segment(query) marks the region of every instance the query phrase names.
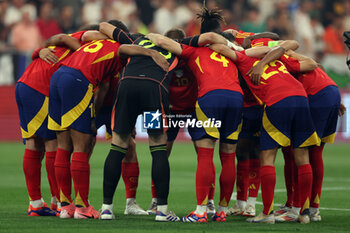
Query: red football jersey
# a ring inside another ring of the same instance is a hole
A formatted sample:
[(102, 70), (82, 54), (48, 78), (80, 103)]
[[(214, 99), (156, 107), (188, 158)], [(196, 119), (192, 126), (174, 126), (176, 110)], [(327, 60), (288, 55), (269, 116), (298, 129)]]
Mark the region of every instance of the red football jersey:
[(181, 61), (173, 73), (170, 84), (169, 89), (170, 106), (170, 110), (174, 113), (184, 114), (193, 112), (194, 110), (195, 104), (197, 100), (198, 92), (198, 88), (197, 81), (194, 75), (185, 62), (182, 59)]
[[(18, 81), (23, 83), (34, 89), (39, 92), (47, 96), (49, 95), (50, 79), (54, 72), (58, 69), (62, 62), (66, 60), (74, 51), (73, 51), (66, 47), (60, 46), (50, 46), (49, 48), (55, 49), (55, 55), (59, 58), (59, 62), (55, 64), (49, 64), (40, 58), (36, 58), (27, 68), (22, 76)], [(82, 45), (81, 37), (85, 31), (81, 31), (70, 35), (79, 40)]]
[(210, 49), (206, 47), (193, 47), (185, 45), (182, 45), (183, 50), (180, 57), (187, 60), (187, 64), (195, 76), (197, 80), (198, 86), (198, 96), (201, 97), (210, 91), (219, 89), (230, 90), (239, 92), (243, 94), (238, 78), (238, 72), (237, 68), (233, 62), (222, 55), (217, 53)]
[(250, 107), (254, 106), (261, 105), (257, 99), (253, 94), (248, 87), (246, 88), (242, 88), (243, 92), (243, 107)]
[(307, 96), (303, 87), (286, 69), (282, 62), (277, 60), (272, 62), (265, 66), (264, 71), (261, 77), (260, 85), (255, 85), (251, 82), (250, 77), (245, 74), (250, 70), (250, 68), (259, 62), (259, 60), (255, 58), (247, 56), (244, 51), (242, 52), (236, 52), (237, 56), (237, 60), (235, 62), (244, 78), (251, 91), (261, 104), (266, 104), (268, 107), (279, 101), (287, 97), (292, 96)]
[(102, 40), (92, 41), (86, 44), (81, 47), (71, 56), (62, 63), (62, 65), (76, 69), (82, 72), (88, 81), (96, 87), (100, 82), (112, 75), (114, 75), (120, 71), (123, 66), (121, 60), (118, 56), (118, 51), (121, 44), (113, 40), (108, 39), (106, 40)]
[(246, 37), (250, 36), (255, 34), (256, 33), (248, 32), (244, 32), (240, 30), (239, 30), (235, 38), (235, 41), (240, 45), (242, 45), (243, 42)]
[(298, 75), (298, 79), (303, 85), (308, 95), (313, 95), (320, 91), (324, 88), (328, 86), (337, 86), (335, 82), (320, 68), (318, 66), (316, 69), (310, 72), (305, 73), (301, 74), (301, 73)]
[(272, 39), (266, 38), (259, 38), (261, 39), (256, 39), (251, 42), (251, 46), (252, 48), (255, 47), (264, 46), (268, 46), (270, 41), (274, 41)]
[(285, 64), (289, 72), (293, 73), (294, 77), (298, 79), (302, 84), (303, 85), (305, 90), (308, 95), (313, 95), (315, 94), (324, 88), (328, 86), (337, 86), (335, 82), (320, 68), (318, 67), (314, 70), (309, 72), (303, 73), (300, 72), (300, 64), (298, 60), (286, 55), (283, 55), (280, 60)]

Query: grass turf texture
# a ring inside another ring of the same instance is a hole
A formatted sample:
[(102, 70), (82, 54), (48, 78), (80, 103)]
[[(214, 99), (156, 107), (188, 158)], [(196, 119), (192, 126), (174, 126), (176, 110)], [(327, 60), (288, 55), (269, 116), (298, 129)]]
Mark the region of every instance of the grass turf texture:
[[(272, 225), (260, 224), (250, 224), (245, 222), (243, 217), (228, 217), (227, 222), (223, 223), (210, 222), (206, 224), (176, 223), (158, 223), (154, 221), (154, 216), (124, 216), (125, 198), (124, 182), (120, 180), (114, 201), (114, 211), (117, 220), (112, 221), (90, 220), (60, 219), (53, 217), (27, 217), (28, 199), (22, 167), (22, 161), (24, 146), (18, 143), (0, 143), (0, 232), (121, 232), (125, 233), (130, 232), (226, 232), (344, 232), (350, 231), (350, 211), (321, 210), (322, 222), (303, 225), (296, 223), (285, 223)], [(194, 210), (196, 205), (195, 192), (195, 182), (196, 158), (192, 144), (188, 143), (176, 143), (170, 159), (171, 173), (171, 188), (169, 198), (169, 207), (179, 216), (184, 216)], [(350, 201), (349, 197), (350, 185), (349, 167), (350, 161), (349, 153), (350, 145), (338, 144), (326, 146), (324, 154), (325, 168), (325, 177), (323, 187), (336, 190), (322, 191), (321, 207), (346, 209), (350, 209)], [(90, 202), (98, 210), (102, 203), (102, 177), (104, 160), (109, 150), (109, 144), (98, 144), (91, 159)], [(139, 188), (137, 194), (137, 200), (141, 207), (147, 209), (151, 200), (150, 182), (151, 166), (151, 157), (147, 145), (143, 143), (138, 143), (137, 150), (139, 156), (140, 170)], [(279, 152), (276, 162), (277, 183), (275, 189), (284, 189), (283, 166), (283, 157)], [(43, 163), (42, 170), (42, 192), (44, 198), (49, 205), (50, 197), (48, 184)], [(217, 173), (217, 185), (214, 204), (218, 204), (219, 192), (218, 178), (221, 167), (216, 151), (215, 161)], [(275, 197), (275, 203), (284, 203), (286, 192), (276, 192)], [(262, 206), (257, 204), (257, 213), (261, 212)], [(257, 201), (261, 201), (260, 194)], [(234, 201), (230, 202), (231, 207)]]

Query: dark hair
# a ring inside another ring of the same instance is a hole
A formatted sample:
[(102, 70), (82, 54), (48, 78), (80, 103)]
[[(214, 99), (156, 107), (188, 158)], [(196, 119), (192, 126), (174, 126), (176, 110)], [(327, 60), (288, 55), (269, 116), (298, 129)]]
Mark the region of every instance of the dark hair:
[(234, 42), (235, 40), (235, 36), (232, 35), (234, 34), (227, 32), (223, 32), (219, 34), (221, 35), (225, 38), (231, 42)]
[(225, 21), (223, 17), (220, 13), (221, 13), (221, 10), (217, 9), (209, 10), (205, 5), (205, 0), (203, 3), (203, 7), (201, 8), (201, 12), (197, 14), (197, 18), (201, 20), (201, 28), (200, 33), (210, 32), (214, 32), (218, 33), (222, 32), (221, 26), (220, 24), (221, 22), (225, 23)]
[(165, 33), (165, 36), (171, 38), (171, 39), (175, 39), (179, 40), (184, 39), (186, 35), (184, 31), (182, 29), (178, 28), (173, 28), (169, 30)]
[(117, 20), (113, 19), (115, 20), (109, 20), (108, 23), (111, 24), (116, 27), (122, 30), (127, 33), (129, 33), (129, 31), (127, 27), (122, 21)]
[(99, 25), (97, 24), (89, 24), (91, 25), (87, 25), (81, 26), (78, 30), (78, 31), (93, 30), (97, 30), (98, 32), (99, 28)]

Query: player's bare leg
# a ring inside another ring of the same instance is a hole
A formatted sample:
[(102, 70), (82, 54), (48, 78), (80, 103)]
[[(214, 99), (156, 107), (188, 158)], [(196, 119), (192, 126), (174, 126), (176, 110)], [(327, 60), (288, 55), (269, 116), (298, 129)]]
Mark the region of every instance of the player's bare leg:
[(76, 209), (74, 214), (74, 218), (78, 219), (87, 218), (99, 218), (100, 213), (93, 208), (89, 203), (88, 197), (89, 193), (90, 169), (89, 159), (91, 154), (93, 137), (91, 134), (85, 134), (73, 129), (70, 129), (71, 136), (73, 144), (73, 150), (71, 166), (71, 172), (74, 184), (75, 196), (75, 201)]
[(135, 138), (130, 138), (128, 150), (125, 157), (122, 162), (122, 177), (124, 181), (126, 192), (126, 205), (124, 213), (126, 215), (148, 215), (148, 213), (141, 208), (136, 202), (136, 191), (138, 186), (139, 172), (139, 167), (137, 158)]
[(277, 148), (266, 150), (261, 151), (260, 159), (261, 163), (260, 176), (261, 174), (261, 188), (262, 196), (264, 207), (262, 213), (255, 217), (247, 220), (248, 222), (259, 223), (266, 223), (275, 224), (275, 219), (273, 213), (273, 206), (274, 192), (276, 180), (276, 176), (274, 164), (277, 152)]
[(51, 195), (51, 204), (50, 208), (55, 211), (59, 211), (60, 211), (61, 207), (60, 205), (59, 194), (58, 188), (56, 180), (54, 163), (55, 163), (57, 147), (57, 139), (54, 139), (50, 140), (45, 140), (44, 144), (45, 146), (45, 160), (46, 170), (50, 187)]

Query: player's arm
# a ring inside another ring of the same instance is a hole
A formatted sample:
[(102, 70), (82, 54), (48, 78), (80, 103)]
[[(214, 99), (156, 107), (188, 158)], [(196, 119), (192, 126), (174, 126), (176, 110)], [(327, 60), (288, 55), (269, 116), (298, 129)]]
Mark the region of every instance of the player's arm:
[(215, 51), (216, 52), (221, 54), (228, 58), (229, 58), (233, 61), (237, 60), (237, 56), (235, 52), (227, 46), (223, 44), (213, 44), (212, 46), (211, 44), (209, 48)]
[(85, 32), (84, 31), (84, 35), (83, 33), (81, 40), (84, 42), (87, 42), (95, 40), (101, 40), (108, 39), (108, 36), (98, 31), (94, 30), (90, 30)]
[(160, 47), (178, 56), (181, 55), (182, 51), (182, 47), (181, 47), (180, 43), (177, 42), (165, 36), (158, 34), (152, 33), (150, 33), (146, 35), (146, 38), (150, 39), (155, 45)]
[[(280, 58), (287, 50), (296, 49), (298, 48), (298, 44), (296, 41), (290, 40), (286, 40), (288, 41), (284, 41), (277, 46), (272, 48), (267, 47), (265, 52), (268, 51), (261, 61), (260, 61), (248, 71), (247, 75), (251, 75), (250, 76), (251, 81), (256, 85), (260, 85), (260, 78), (264, 70), (265, 65), (269, 64), (271, 62)], [(255, 57), (259, 58), (264, 52), (262, 47), (257, 47), (255, 48), (247, 49), (246, 51), (246, 55), (248, 56)]]
[(102, 22), (99, 26), (99, 31), (104, 34), (108, 36), (109, 38), (114, 40), (122, 44), (133, 44), (134, 41), (129, 33), (127, 33), (111, 24), (110, 24), (106, 22)]
[(136, 45), (127, 45), (123, 44), (125, 45), (121, 45), (118, 51), (118, 56), (123, 59), (125, 59), (131, 56), (135, 56), (139, 55), (148, 56), (152, 58), (156, 64), (162, 68), (163, 70), (167, 72), (169, 68), (169, 64), (165, 57), (161, 55), (158, 51), (144, 48), (140, 46)]
[(279, 35), (275, 33), (269, 32), (263, 32), (261, 33), (257, 33), (253, 35), (249, 36), (245, 38), (244, 39), (242, 45), (243, 48), (250, 48), (251, 46), (251, 42), (254, 40), (264, 38), (268, 38), (274, 40), (279, 40)]
[(288, 50), (285, 54), (299, 61), (300, 65), (300, 72), (306, 72), (311, 71), (317, 68), (318, 65), (316, 61), (315, 61), (311, 58), (295, 52), (291, 50)]
[(39, 58), (40, 58), (49, 64), (54, 64), (58, 62), (59, 61), (58, 57), (53, 53), (57, 52), (53, 49), (51, 48), (39, 48), (33, 52), (32, 56), (32, 60)]
[(74, 50), (78, 49), (81, 45), (79, 41), (75, 38), (67, 35), (65, 34), (58, 34), (49, 38), (45, 43), (45, 47), (52, 46), (66, 46)]

